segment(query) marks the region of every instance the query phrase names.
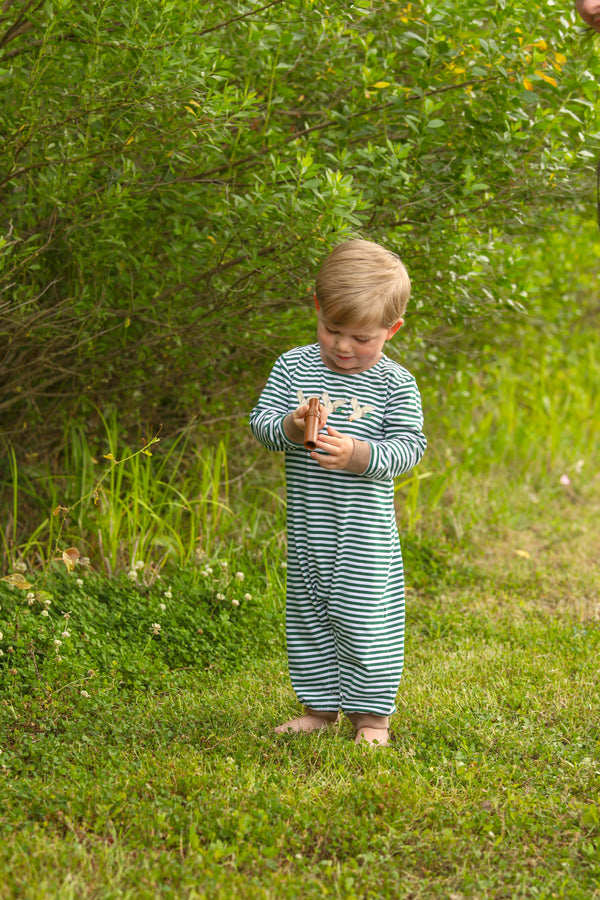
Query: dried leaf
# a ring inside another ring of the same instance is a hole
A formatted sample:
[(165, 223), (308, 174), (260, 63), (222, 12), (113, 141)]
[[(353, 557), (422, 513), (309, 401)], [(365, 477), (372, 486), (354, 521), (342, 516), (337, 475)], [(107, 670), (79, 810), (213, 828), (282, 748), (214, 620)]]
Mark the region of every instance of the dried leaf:
[(62, 559), (66, 566), (69, 572), (73, 571), (78, 560), (80, 556), (79, 551), (75, 548), (70, 548), (62, 552)]
[(530, 559), (531, 557), (530, 553), (528, 551), (519, 549), (515, 551), (516, 555), (526, 559)]
[(525, 87), (528, 91), (533, 91), (533, 87), (531, 82), (528, 78), (524, 78), (523, 83)]
[(26, 590), (33, 586), (24, 578), (22, 574), (15, 573), (7, 576), (4, 576), (1, 580), (6, 582), (10, 584), (19, 589)]
[(536, 70), (536, 74), (545, 81), (550, 84), (556, 87), (558, 82), (552, 77), (547, 75), (543, 72), (539, 70)]

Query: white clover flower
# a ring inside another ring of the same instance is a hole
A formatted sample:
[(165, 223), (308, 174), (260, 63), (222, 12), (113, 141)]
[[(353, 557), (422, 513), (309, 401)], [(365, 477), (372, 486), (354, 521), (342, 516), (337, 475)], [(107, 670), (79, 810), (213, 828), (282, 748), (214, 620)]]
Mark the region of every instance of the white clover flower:
[(0, 657), (4, 656), (4, 652), (0, 649)]
[(242, 598), (246, 601), (250, 601), (252, 599), (252, 595), (250, 593), (246, 593), (245, 595), (244, 593), (244, 598)]
[(170, 587), (168, 590), (164, 592), (163, 596), (168, 599), (172, 599), (172, 593)]
[(227, 569), (229, 564), (227, 560), (224, 560), (219, 564), (223, 567), (221, 568)]
[(235, 607), (239, 607), (240, 603), (239, 600), (235, 599), (232, 599), (232, 605)]
[(57, 648), (62, 645), (62, 641), (59, 639), (54, 639), (54, 644)]
[(4, 633), (0, 632), (0, 640), (4, 639), (3, 638), (3, 634)]
[(47, 609), (43, 609), (40, 614), (41, 616), (48, 617), (49, 615), (49, 613)]
[(245, 577), (244, 573), (240, 571), (239, 571), (235, 573), (235, 578), (240, 581), (243, 581)]
[(156, 635), (160, 633), (161, 629), (161, 625), (158, 623), (153, 623), (151, 627), (152, 627), (152, 634)]
[(205, 569), (205, 574), (208, 575), (212, 575), (213, 573), (213, 568), (209, 566), (208, 565)]
[(75, 581), (76, 585), (81, 586), (84, 584), (83, 579), (79, 578), (76, 578)]
[(81, 690), (80, 693), (81, 696), (85, 698), (89, 698), (90, 696), (90, 694), (85, 690)]
[(132, 581), (137, 581), (137, 572), (133, 569), (127, 573), (127, 577)]
[(70, 632), (67, 630), (66, 630), (61, 633), (62, 638), (69, 638), (70, 636)]
[(219, 600), (224, 600), (225, 598), (224, 594), (220, 593), (217, 593), (216, 595), (216, 599)]
[(288, 568), (287, 563), (286, 561), (282, 561), (281, 564), (281, 568), (286, 569)]
[(163, 613), (166, 609), (166, 605), (164, 603), (160, 603), (159, 606), (159, 607)]
[(43, 602), (44, 607), (47, 609), (51, 606), (52, 601), (50, 599), (46, 598)]
[(23, 573), (27, 571), (27, 566), (24, 561), (20, 560), (17, 560), (14, 565), (14, 569), (16, 572)]
[(565, 486), (569, 486), (571, 483), (569, 476), (567, 474), (563, 474), (560, 478), (560, 481), (561, 485)]
[(583, 459), (579, 459), (574, 465), (574, 469), (577, 474), (580, 474), (585, 464)]
[(140, 570), (144, 568), (145, 564), (142, 560), (138, 560), (135, 564), (135, 568), (136, 570)]

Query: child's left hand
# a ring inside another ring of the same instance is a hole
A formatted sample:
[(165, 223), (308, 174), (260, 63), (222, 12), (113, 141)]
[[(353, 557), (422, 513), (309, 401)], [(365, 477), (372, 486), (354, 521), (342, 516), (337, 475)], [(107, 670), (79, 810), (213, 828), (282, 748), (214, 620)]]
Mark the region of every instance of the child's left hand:
[(327, 426), (327, 434), (320, 433), (318, 438), (317, 449), (321, 453), (314, 451), (309, 455), (323, 468), (331, 470), (341, 470), (346, 468), (351, 460), (354, 450), (354, 443), (351, 437), (340, 432), (331, 426)]

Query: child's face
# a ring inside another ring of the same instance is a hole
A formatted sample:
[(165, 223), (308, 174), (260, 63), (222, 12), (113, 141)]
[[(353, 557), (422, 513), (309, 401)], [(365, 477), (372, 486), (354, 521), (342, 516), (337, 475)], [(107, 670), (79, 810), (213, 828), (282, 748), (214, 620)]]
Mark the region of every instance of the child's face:
[(317, 305), (318, 313), (317, 337), (322, 360), (327, 367), (335, 372), (346, 374), (354, 374), (366, 371), (378, 362), (381, 357), (384, 344), (389, 340), (402, 324), (402, 320), (391, 328), (366, 326), (341, 325), (328, 321)]

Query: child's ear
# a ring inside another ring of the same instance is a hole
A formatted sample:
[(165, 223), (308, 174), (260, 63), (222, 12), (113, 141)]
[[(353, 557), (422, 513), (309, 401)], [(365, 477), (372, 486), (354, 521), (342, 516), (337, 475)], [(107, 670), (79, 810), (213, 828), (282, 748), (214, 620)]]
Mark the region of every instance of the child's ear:
[(314, 295), (314, 301), (317, 311), (320, 311), (320, 306), (318, 302), (316, 292)]
[(394, 325), (389, 328), (387, 337), (388, 341), (399, 329), (404, 323), (404, 319), (399, 319)]

